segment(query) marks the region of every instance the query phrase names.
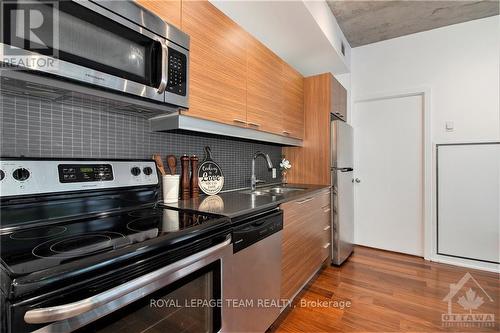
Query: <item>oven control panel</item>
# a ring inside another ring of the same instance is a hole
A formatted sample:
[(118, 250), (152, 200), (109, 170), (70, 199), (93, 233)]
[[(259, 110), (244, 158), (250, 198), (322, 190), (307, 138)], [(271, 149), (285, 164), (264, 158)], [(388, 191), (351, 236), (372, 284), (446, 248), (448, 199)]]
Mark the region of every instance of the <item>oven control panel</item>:
[(59, 193), (71, 191), (87, 191), (125, 187), (148, 186), (158, 186), (159, 179), (154, 161), (147, 160), (137, 161), (56, 160), (42, 159), (0, 159), (0, 197), (41, 194), (48, 193)]
[(59, 178), (60, 183), (82, 182), (103, 181), (113, 181), (113, 167), (109, 164), (100, 164), (92, 165), (86, 164), (82, 165), (74, 164), (58, 164)]

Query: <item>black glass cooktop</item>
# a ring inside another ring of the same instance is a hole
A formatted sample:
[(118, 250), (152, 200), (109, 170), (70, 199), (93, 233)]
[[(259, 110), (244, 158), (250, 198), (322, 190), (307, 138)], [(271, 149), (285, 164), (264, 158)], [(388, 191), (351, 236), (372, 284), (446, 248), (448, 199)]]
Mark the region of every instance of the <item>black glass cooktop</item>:
[(8, 234), (1, 235), (0, 242), (0, 256), (3, 263), (10, 273), (16, 275), (26, 274), (50, 268), (91, 256), (127, 247), (131, 247), (135, 244), (156, 240), (160, 241), (193, 235), (201, 233), (211, 225), (228, 221), (221, 217), (171, 209), (153, 208), (144, 208), (133, 211), (103, 215), (97, 218), (92, 218), (69, 221), (62, 223), (33, 228), (27, 228)]

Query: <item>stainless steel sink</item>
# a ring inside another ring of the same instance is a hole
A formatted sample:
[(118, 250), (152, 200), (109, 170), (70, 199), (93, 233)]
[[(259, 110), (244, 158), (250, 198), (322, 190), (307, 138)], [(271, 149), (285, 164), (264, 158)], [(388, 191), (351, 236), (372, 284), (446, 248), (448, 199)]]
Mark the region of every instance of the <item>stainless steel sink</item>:
[(301, 191), (305, 190), (304, 188), (292, 187), (288, 187), (276, 186), (278, 187), (274, 187), (267, 189), (261, 189), (262, 191), (267, 192), (273, 194), (285, 194), (291, 192), (297, 191)]
[(250, 194), (259, 196), (264, 195), (283, 195), (291, 192), (298, 191), (304, 191), (305, 189), (306, 188), (295, 187), (279, 186), (273, 185), (275, 186), (260, 188), (254, 191), (249, 190), (243, 191), (240, 193)]
[(270, 195), (268, 194), (270, 193), (259, 190), (252, 191), (250, 190), (243, 190), (245, 191), (240, 191), (240, 193), (247, 194), (249, 194), (258, 196), (265, 195)]

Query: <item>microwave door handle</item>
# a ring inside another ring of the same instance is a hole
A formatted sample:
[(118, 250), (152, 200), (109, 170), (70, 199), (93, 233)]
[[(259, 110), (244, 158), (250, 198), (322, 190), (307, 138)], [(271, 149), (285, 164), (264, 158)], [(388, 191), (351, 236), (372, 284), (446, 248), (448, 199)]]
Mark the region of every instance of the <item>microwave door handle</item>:
[(189, 266), (205, 258), (215, 254), (231, 244), (231, 236), (228, 234), (224, 242), (221, 243), (181, 260), (120, 285), (96, 295), (87, 298), (82, 300), (62, 305), (44, 308), (40, 308), (27, 311), (24, 316), (24, 322), (31, 324), (40, 324), (63, 320), (78, 316), (115, 300), (136, 290), (146, 286), (184, 268)]
[(167, 64), (168, 62), (168, 48), (164, 41), (160, 41), (161, 47), (161, 80), (159, 85), (157, 89), (157, 93), (162, 95), (165, 91), (167, 86), (168, 78), (167, 72), (168, 72)]

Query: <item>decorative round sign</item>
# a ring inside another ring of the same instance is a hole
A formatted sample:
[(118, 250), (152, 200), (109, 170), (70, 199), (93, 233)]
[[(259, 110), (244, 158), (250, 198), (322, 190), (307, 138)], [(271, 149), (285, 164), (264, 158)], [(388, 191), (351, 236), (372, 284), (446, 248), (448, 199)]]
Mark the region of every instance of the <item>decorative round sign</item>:
[(204, 193), (208, 195), (214, 195), (220, 192), (223, 186), (224, 182), (224, 177), (221, 169), (219, 165), (214, 161), (213, 161), (210, 148), (208, 146), (204, 148), (205, 152), (205, 158), (199, 166), (198, 170), (199, 186)]

